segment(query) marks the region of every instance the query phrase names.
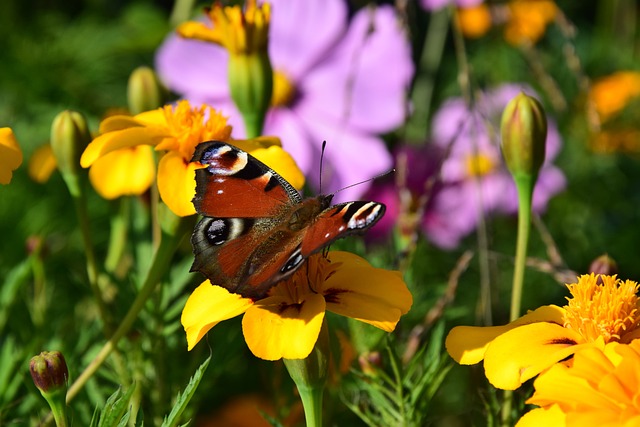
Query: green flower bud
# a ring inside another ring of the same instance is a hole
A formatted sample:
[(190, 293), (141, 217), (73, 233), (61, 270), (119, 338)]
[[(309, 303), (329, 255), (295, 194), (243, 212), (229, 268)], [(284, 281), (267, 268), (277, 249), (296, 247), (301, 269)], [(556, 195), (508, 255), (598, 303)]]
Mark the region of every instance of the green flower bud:
[(273, 73), (269, 57), (265, 49), (264, 51), (254, 52), (248, 55), (230, 55), (228, 67), (229, 84), (232, 98), (243, 117), (248, 137), (253, 138), (261, 135), (265, 117), (271, 101), (273, 88)]
[(521, 92), (508, 103), (503, 113), (501, 122), (502, 152), (508, 168), (514, 177), (523, 176), (531, 177), (535, 181), (544, 161), (547, 130), (546, 116), (542, 105), (535, 99)]
[(164, 103), (167, 96), (167, 90), (160, 82), (155, 72), (150, 67), (139, 67), (130, 74), (127, 91), (128, 106), (130, 113), (134, 115), (161, 107)]
[(50, 143), (60, 171), (73, 197), (77, 197), (81, 194), (80, 183), (80, 157), (82, 153), (91, 140), (91, 137), (86, 119), (81, 113), (67, 110), (58, 114), (53, 121), (51, 131), (51, 136)]
[(66, 390), (68, 375), (68, 369), (64, 358), (61, 352), (57, 351), (45, 352), (33, 357), (30, 361), (30, 370), (35, 386), (43, 393), (47, 393), (61, 389)]

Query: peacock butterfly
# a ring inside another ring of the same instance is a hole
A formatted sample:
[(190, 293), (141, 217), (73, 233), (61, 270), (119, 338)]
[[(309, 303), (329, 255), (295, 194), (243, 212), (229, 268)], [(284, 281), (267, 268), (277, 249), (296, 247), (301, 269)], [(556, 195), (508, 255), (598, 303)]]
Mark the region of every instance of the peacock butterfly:
[(191, 238), (195, 259), (190, 271), (199, 271), (213, 283), (248, 298), (258, 299), (266, 296), (269, 289), (295, 272), (311, 254), (318, 252), (337, 239), (364, 231), (374, 225), (385, 213), (385, 205), (370, 201), (354, 201), (331, 206), (332, 194), (303, 199), (294, 187), (273, 170), (249, 154), (225, 142), (209, 141), (198, 144), (192, 160), (206, 167), (196, 170), (196, 194), (193, 200), (196, 211), (203, 216), (196, 226)]

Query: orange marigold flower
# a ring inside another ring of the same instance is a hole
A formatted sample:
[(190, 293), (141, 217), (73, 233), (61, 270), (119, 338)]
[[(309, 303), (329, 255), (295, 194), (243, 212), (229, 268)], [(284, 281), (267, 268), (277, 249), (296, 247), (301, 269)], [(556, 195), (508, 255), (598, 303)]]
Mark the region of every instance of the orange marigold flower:
[(484, 360), (485, 375), (496, 388), (512, 390), (557, 363), (570, 357), (582, 347), (602, 347), (609, 342), (627, 343), (640, 336), (640, 315), (637, 283), (629, 280), (623, 282), (615, 276), (589, 274), (580, 276), (577, 283), (566, 285), (572, 295), (565, 307), (551, 305), (541, 307), (504, 326), (484, 327), (459, 326), (451, 330), (446, 341), (447, 352), (460, 364), (474, 364)]
[(547, 25), (554, 20), (558, 12), (557, 7), (553, 1), (547, 0), (515, 0), (508, 4), (509, 15), (507, 19), (507, 23), (504, 30), (505, 38), (510, 44), (517, 45), (525, 43), (535, 43), (544, 35)]
[(463, 35), (468, 38), (480, 38), (488, 32), (492, 24), (491, 14), (489, 8), (485, 3), (478, 4), (480, 5), (464, 8), (458, 8), (456, 11), (456, 17), (457, 23)]
[(13, 171), (21, 165), (23, 158), (22, 152), (15, 137), (11, 128), (8, 127), (0, 128), (0, 184), (8, 184), (11, 180)]

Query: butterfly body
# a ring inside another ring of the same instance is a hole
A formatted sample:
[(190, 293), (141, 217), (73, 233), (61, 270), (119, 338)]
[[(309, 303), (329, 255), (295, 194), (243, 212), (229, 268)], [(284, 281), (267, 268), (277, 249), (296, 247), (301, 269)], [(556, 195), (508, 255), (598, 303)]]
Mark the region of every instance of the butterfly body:
[(205, 217), (196, 225), (191, 241), (196, 256), (190, 271), (200, 271), (214, 284), (222, 286), (232, 292), (255, 299), (264, 297), (269, 289), (295, 272), (311, 254), (318, 252), (339, 238), (366, 230), (383, 216), (385, 205), (373, 202), (350, 202), (331, 206), (332, 195), (323, 195), (305, 199), (280, 175), (247, 153), (225, 142), (210, 141), (199, 144), (192, 160), (200, 163), (206, 167), (196, 171), (196, 194), (194, 202), (197, 212)]

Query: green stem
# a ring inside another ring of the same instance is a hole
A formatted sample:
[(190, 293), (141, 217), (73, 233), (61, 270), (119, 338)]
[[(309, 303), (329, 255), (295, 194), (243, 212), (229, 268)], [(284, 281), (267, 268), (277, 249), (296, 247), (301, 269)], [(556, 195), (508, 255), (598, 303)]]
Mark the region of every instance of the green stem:
[(57, 427), (65, 427), (69, 426), (68, 419), (66, 412), (66, 406), (64, 401), (64, 397), (63, 390), (59, 390), (52, 393), (42, 393), (51, 408), (54, 420)]
[(71, 401), (102, 364), (113, 350), (115, 349), (120, 339), (128, 332), (150, 296), (155, 289), (161, 278), (168, 268), (173, 255), (185, 233), (183, 231), (184, 225), (190, 222), (182, 220), (175, 228), (173, 232), (163, 232), (162, 240), (156, 252), (151, 266), (144, 281), (139, 293), (119, 326), (110, 339), (104, 345), (92, 361), (85, 369), (70, 387), (67, 396), (67, 402)]
[(326, 381), (330, 354), (328, 327), (324, 318), (318, 339), (310, 355), (305, 359), (282, 359), (300, 394), (304, 410), (307, 427), (322, 427), (322, 405), (323, 393)]
[(196, 0), (176, 0), (173, 7), (170, 18), (170, 24), (175, 27), (182, 23), (186, 21), (191, 17), (191, 13)]
[(514, 273), (512, 287), (512, 293), (510, 313), (510, 321), (513, 321), (520, 317), (522, 295), (525, 267), (530, 229), (531, 217), (532, 192), (533, 188), (532, 182), (536, 180), (529, 177), (515, 177), (516, 187), (517, 187), (519, 208), (518, 213), (518, 230), (516, 251)]
[(105, 270), (111, 274), (115, 273), (122, 258), (126, 245), (129, 227), (131, 199), (130, 197), (122, 197), (118, 200), (119, 206), (118, 214), (113, 216), (111, 220), (111, 228), (109, 244), (105, 261)]

